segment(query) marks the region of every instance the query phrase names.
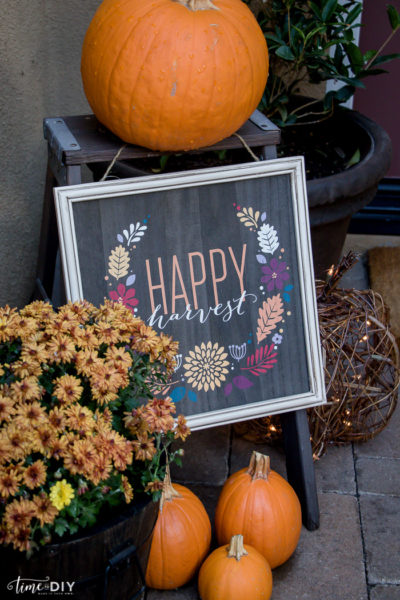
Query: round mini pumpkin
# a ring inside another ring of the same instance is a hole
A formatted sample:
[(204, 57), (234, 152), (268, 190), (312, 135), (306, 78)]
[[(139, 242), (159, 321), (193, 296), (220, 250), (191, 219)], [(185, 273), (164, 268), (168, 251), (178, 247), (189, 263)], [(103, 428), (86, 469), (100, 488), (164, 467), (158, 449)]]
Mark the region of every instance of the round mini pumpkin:
[(172, 589), (184, 585), (195, 575), (209, 550), (211, 539), (211, 524), (205, 508), (199, 498), (186, 487), (178, 484), (172, 485), (168, 468), (167, 470), (160, 502), (159, 512), (153, 535), (145, 579), (148, 587), (164, 590)]
[(235, 132), (249, 117), (256, 108), (263, 94), (268, 74), (268, 52), (264, 36), (252, 12), (241, 0), (103, 0), (87, 30), (82, 50), (81, 67), (83, 86), (88, 101), (98, 120), (124, 141), (160, 151), (188, 150), (211, 145)]
[(269, 457), (253, 451), (249, 467), (232, 474), (225, 483), (219, 498), (215, 515), (215, 520), (217, 537), (220, 544), (228, 543), (232, 535), (240, 531), (243, 535), (245, 544), (252, 546), (256, 549), (265, 557), (272, 568), (279, 566), (287, 560), (295, 550), (300, 536), (302, 523), (300, 502), (295, 492), (288, 482), (277, 473), (271, 470)]
[(243, 536), (239, 534), (232, 537), (229, 546), (222, 546), (213, 551), (205, 561), (200, 569), (198, 581), (199, 593), (201, 600), (269, 600), (271, 596), (273, 583), (271, 569), (265, 558), (251, 546), (243, 547)]

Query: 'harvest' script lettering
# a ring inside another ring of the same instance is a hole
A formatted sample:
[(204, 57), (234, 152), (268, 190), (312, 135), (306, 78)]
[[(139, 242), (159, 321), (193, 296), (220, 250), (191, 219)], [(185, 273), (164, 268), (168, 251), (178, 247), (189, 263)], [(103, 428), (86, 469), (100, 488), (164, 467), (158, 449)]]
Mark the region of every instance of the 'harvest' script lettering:
[(152, 314), (147, 320), (150, 326), (156, 325), (159, 329), (164, 329), (171, 321), (184, 319), (191, 320), (198, 318), (202, 324), (207, 321), (211, 314), (222, 318), (222, 321), (227, 322), (229, 321), (234, 313), (238, 315), (243, 315), (244, 313), (242, 306), (244, 301), (248, 298), (253, 303), (257, 302), (257, 296), (244, 290), (240, 298), (229, 300), (224, 304), (218, 304), (214, 307), (210, 307), (206, 309), (198, 309), (194, 311), (189, 303), (183, 313), (173, 313), (166, 317), (158, 314), (161, 308), (160, 303), (155, 309)]

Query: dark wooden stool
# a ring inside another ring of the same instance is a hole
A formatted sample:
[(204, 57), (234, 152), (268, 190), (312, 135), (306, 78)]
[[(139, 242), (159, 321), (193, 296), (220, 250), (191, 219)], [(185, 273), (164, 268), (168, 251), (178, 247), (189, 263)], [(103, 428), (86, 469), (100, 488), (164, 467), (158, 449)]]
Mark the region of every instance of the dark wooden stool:
[[(123, 142), (98, 122), (94, 115), (69, 116), (44, 119), (44, 136), (48, 143), (48, 161), (36, 282), (33, 298), (52, 299), (54, 304), (58, 303), (53, 293), (54, 277), (61, 270), (56, 267), (58, 244), (57, 226), (53, 195), (53, 187), (71, 185), (82, 183), (82, 165), (90, 166), (94, 174), (103, 173), (108, 165), (116, 156), (121, 151), (118, 157), (120, 174), (124, 169), (124, 161), (129, 160), (132, 166), (137, 159), (159, 156), (163, 154), (139, 146), (127, 145), (121, 150)], [(219, 142), (215, 145), (190, 152), (192, 154), (199, 154), (209, 151), (235, 150), (243, 149), (243, 142), (256, 151), (265, 159), (276, 158), (276, 146), (280, 141), (280, 130), (259, 111), (255, 111), (249, 120), (240, 128), (236, 134)], [(126, 172), (133, 177), (135, 168), (131, 166)], [(58, 298), (62, 302), (66, 298)]]
[[(157, 156), (163, 154), (145, 148), (133, 145), (124, 145), (122, 141), (100, 124), (94, 115), (58, 117), (44, 119), (44, 136), (48, 143), (48, 160), (37, 273), (36, 282), (33, 299), (52, 299), (54, 305), (59, 305), (66, 301), (60, 276), (58, 230), (52, 189), (57, 186), (73, 185), (82, 183), (82, 166), (87, 165), (99, 180), (107, 167), (118, 156), (118, 172), (122, 174), (135, 175), (135, 160)], [(286, 457), (287, 477), (299, 497), (302, 507), (304, 525), (311, 531), (319, 527), (319, 511), (313, 462), (306, 410), (298, 410), (281, 415)], [(223, 140), (212, 146), (189, 152), (194, 155), (210, 151), (237, 150), (242, 149), (246, 145), (265, 160), (276, 158), (276, 147), (280, 140), (280, 130), (257, 110), (249, 120), (232, 136)]]

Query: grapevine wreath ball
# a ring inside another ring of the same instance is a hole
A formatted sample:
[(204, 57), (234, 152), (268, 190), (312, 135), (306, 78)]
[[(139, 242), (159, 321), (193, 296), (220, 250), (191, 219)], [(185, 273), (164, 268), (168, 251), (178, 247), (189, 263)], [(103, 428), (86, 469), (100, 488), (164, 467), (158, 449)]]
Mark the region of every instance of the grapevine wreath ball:
[(253, 14), (242, 0), (104, 0), (97, 11), (86, 33), (82, 51), (81, 71), (84, 90), (89, 103), (99, 121), (126, 142), (161, 151), (189, 150), (211, 145), (234, 133), (247, 120), (258, 105), (266, 84), (269, 66), (267, 45), (263, 34)]

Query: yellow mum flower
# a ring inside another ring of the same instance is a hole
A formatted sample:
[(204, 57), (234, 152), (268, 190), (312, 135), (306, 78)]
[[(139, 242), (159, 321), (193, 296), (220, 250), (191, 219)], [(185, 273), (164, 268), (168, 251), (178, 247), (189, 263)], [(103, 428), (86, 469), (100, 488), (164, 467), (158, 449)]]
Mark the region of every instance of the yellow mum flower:
[(71, 485), (64, 479), (57, 482), (50, 488), (50, 498), (51, 502), (58, 510), (62, 510), (66, 506), (70, 504), (75, 495), (74, 491)]

